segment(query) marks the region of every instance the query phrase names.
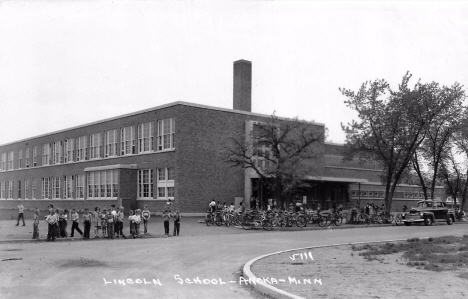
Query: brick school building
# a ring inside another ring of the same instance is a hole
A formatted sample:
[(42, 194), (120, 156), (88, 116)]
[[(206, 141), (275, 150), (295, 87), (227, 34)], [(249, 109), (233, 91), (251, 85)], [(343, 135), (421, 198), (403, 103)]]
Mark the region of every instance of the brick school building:
[[(252, 65), (247, 60), (234, 61), (234, 89), (233, 110), (183, 102), (176, 102), (140, 111), (6, 144), (0, 145), (0, 210), (10, 211), (16, 208), (20, 199), (26, 210), (37, 208), (45, 210), (50, 203), (59, 208), (93, 209), (97, 207), (124, 206), (126, 210), (148, 206), (151, 211), (161, 211), (169, 199), (184, 213), (205, 213), (211, 199), (222, 202), (239, 204), (243, 200), (249, 207), (251, 198), (259, 197), (263, 206), (271, 195), (259, 185), (259, 178), (253, 172), (231, 167), (220, 159), (224, 139), (228, 136), (247, 137), (253, 123), (267, 119), (271, 116), (251, 112), (251, 81)], [(382, 205), (384, 188), (380, 183), (381, 168), (375, 163), (361, 164), (355, 161), (342, 162), (344, 145), (326, 144), (323, 156), (323, 168), (319, 176), (303, 178), (310, 182), (311, 187), (301, 191), (295, 196), (309, 206), (320, 204), (325, 207), (334, 203), (349, 207), (357, 203), (362, 206), (369, 202)], [(397, 210), (404, 204), (411, 205), (422, 198), (422, 191), (419, 186), (401, 185), (395, 195), (393, 206)], [(325, 124), (309, 123), (321, 130), (325, 130)], [(436, 194), (440, 198), (444, 191), (438, 187)]]

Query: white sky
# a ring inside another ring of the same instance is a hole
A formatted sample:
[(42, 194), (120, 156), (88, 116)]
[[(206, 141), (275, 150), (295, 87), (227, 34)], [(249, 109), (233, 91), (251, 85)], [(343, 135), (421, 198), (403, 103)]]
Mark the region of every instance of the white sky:
[(55, 131), (176, 101), (184, 101), (225, 108), (232, 108), (232, 89), (233, 61), (240, 59), (252, 60), (253, 69), (252, 112), (293, 117), (325, 123), (329, 131), (328, 141), (342, 143), (346, 140), (339, 123), (348, 123), (356, 114), (344, 105), (345, 98), (337, 88), (344, 87), (356, 90), (367, 80), (385, 78), (395, 87), (407, 70), (424, 82), (433, 81), (448, 85), (458, 82), (468, 85), (468, 2), (382, 2), (202, 1), (113, 2), (69, 1), (0, 1), (0, 144)]

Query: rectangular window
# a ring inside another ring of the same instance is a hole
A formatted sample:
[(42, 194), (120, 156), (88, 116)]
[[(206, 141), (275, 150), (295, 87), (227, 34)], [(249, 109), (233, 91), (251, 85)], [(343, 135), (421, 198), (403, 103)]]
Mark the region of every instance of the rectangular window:
[(135, 154), (135, 141), (134, 130), (134, 126), (129, 126), (121, 129), (121, 155), (124, 155)]
[(51, 197), (51, 191), (50, 186), (51, 188), (50, 181), (52, 179), (48, 178), (42, 178), (42, 191), (41, 198), (44, 199), (50, 199)]
[(14, 153), (15, 152), (11, 151), (9, 152), (8, 153), (8, 170), (12, 170), (13, 169)]
[(169, 198), (173, 199), (175, 195), (174, 183), (175, 179), (175, 169), (173, 168), (158, 168), (157, 171), (157, 181), (158, 199), (164, 199)]
[(175, 148), (174, 146), (175, 124), (175, 119), (173, 118), (169, 118), (167, 119), (159, 120), (158, 123), (158, 151), (173, 149)]
[(42, 149), (42, 166), (49, 165), (50, 165), (50, 148), (51, 146), (48, 142), (47, 144), (43, 144)]
[(63, 150), (63, 145), (62, 141), (58, 141), (53, 143), (53, 164), (59, 164), (63, 163), (63, 158), (62, 154)]
[(0, 198), (5, 199), (6, 197), (6, 183), (7, 182), (3, 181), (1, 182), (0, 183)]
[(13, 197), (13, 181), (8, 181), (8, 199), (12, 199)]
[(53, 178), (52, 179), (52, 199), (58, 199), (62, 198), (60, 196), (60, 177), (55, 177)]
[(150, 122), (138, 125), (138, 152), (140, 153), (149, 152), (153, 151), (153, 124)]
[(101, 158), (101, 133), (90, 134), (90, 159), (97, 159)]
[(24, 198), (26, 199), (28, 198), (29, 190), (29, 181), (25, 179), (24, 182), (25, 189)]
[(138, 197), (144, 199), (152, 199), (153, 197), (153, 170), (151, 169), (145, 169), (143, 170), (139, 170), (138, 173)]
[(21, 169), (22, 167), (22, 155), (23, 157), (22, 153), (23, 153), (21, 148), (18, 152), (18, 169)]
[(22, 198), (21, 187), (21, 182), (23, 181), (19, 180), (18, 181), (18, 197), (16, 198), (20, 199)]
[(88, 159), (88, 153), (87, 149), (86, 136), (82, 136), (77, 138), (76, 139), (76, 146), (77, 150), (76, 155), (76, 161), (83, 161)]
[(7, 170), (6, 165), (7, 157), (7, 153), (2, 153), (1, 155), (1, 159), (0, 170), (4, 171)]
[(95, 171), (87, 173), (87, 182), (88, 198), (93, 199), (113, 199), (117, 198), (118, 194), (118, 170), (105, 170), (101, 171)]
[(74, 188), (74, 176), (64, 176), (63, 191), (63, 198), (66, 199), (73, 199), (74, 197), (73, 186)]
[(28, 168), (29, 168), (29, 163), (30, 155), (29, 148), (26, 148), (25, 155), (25, 160), (26, 162), (25, 167)]
[(105, 157), (112, 157), (117, 156), (117, 130), (111, 130), (105, 132)]
[(33, 167), (36, 167), (37, 165), (37, 148), (35, 145), (33, 148)]
[(36, 179), (33, 179), (32, 182), (32, 199), (36, 199)]
[[(84, 199), (85, 187), (85, 175), (76, 175), (76, 198), (79, 199)], [(88, 196), (89, 198), (89, 193)]]
[(64, 145), (64, 163), (67, 163), (74, 162), (75, 158), (75, 139), (71, 138), (73, 139), (69, 139), (65, 140)]

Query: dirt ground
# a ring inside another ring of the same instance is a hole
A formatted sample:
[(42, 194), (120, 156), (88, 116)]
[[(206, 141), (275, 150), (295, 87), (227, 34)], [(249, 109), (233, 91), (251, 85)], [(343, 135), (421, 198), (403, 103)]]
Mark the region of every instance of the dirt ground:
[[(275, 287), (306, 298), (386, 298), (390, 299), (403, 298), (422, 298), (426, 297), (435, 298), (468, 298), (468, 279), (457, 277), (461, 272), (436, 272), (417, 269), (406, 265), (406, 261), (402, 259), (402, 253), (391, 255), (383, 256), (383, 261), (367, 261), (356, 251), (352, 251), (350, 246), (341, 246), (339, 247), (329, 247), (296, 252), (290, 252), (268, 257), (257, 262), (252, 267), (252, 272), (258, 277), (264, 277), (275, 278), (278, 282)], [(468, 268), (463, 270), (468, 273)], [(278, 281), (284, 278), (284, 282)], [(293, 278), (297, 280), (289, 281)], [(295, 282), (300, 280), (300, 284)]]

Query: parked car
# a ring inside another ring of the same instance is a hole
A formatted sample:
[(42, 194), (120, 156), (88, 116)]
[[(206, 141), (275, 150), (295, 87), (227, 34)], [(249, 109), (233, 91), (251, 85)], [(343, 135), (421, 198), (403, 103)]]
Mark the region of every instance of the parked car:
[(413, 223), (423, 223), (426, 225), (432, 225), (435, 221), (439, 221), (441, 220), (446, 221), (448, 225), (452, 225), (455, 220), (455, 214), (453, 209), (447, 207), (446, 202), (428, 200), (426, 201), (418, 201), (417, 206), (410, 209), (409, 213), (402, 213), (402, 221), (406, 226), (410, 226)]

